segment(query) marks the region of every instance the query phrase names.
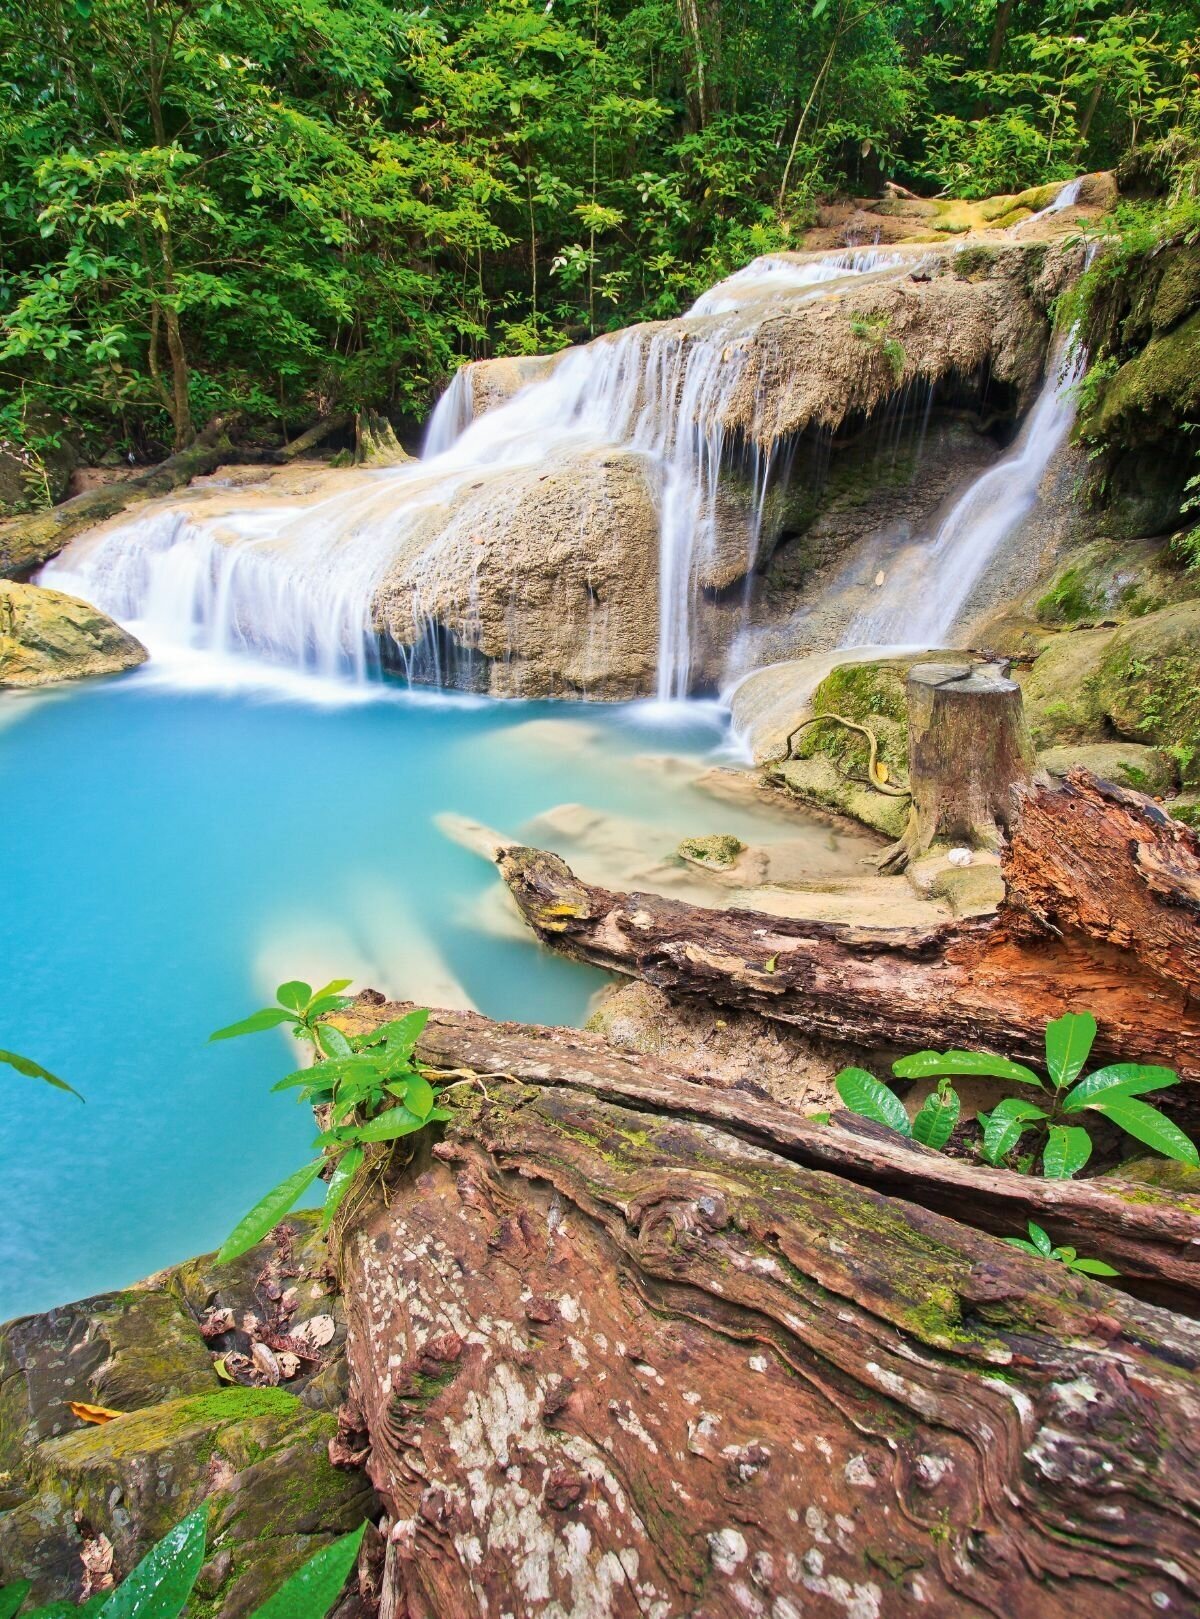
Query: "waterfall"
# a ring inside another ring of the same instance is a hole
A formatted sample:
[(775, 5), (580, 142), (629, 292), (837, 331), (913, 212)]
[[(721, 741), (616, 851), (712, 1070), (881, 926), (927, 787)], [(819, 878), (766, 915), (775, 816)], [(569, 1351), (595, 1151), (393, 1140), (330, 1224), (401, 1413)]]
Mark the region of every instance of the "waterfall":
[[(439, 541), (457, 497), (522, 469), (579, 451), (620, 447), (643, 455), (659, 503), (660, 567), (657, 693), (664, 700), (685, 697), (693, 687), (697, 658), (694, 635), (698, 601), (722, 550), (737, 554), (724, 573), (741, 578), (756, 561), (770, 457), (754, 457), (751, 500), (736, 519), (717, 509), (719, 475), (727, 450), (723, 419), (743, 376), (747, 338), (763, 300), (827, 296), (861, 277), (893, 274), (912, 259), (872, 248), (805, 259), (768, 254), (709, 290), (680, 321), (627, 329), (566, 352), (548, 374), (477, 415), (471, 366), (460, 368), (431, 416), (422, 460), (392, 468), (344, 473), (345, 487), (316, 501), (299, 493), (286, 505), (263, 507), (231, 490), (220, 498), (218, 514), (186, 495), (152, 513), (81, 537), (41, 572), (46, 583), (84, 597), (132, 628), (158, 658), (205, 652), (259, 658), (296, 670), (362, 682), (379, 677), (383, 660), (372, 615), (377, 589), (397, 558), (403, 558), (416, 628), (412, 643), (395, 651), (411, 678), (438, 681), (454, 676), (443, 645), (450, 631), (432, 609), (446, 566)], [(455, 607), (469, 617), (472, 602)]]
[(1032, 509), (1052, 457), (1065, 443), (1075, 416), (1074, 389), (1086, 366), (1086, 355), (1071, 335), (1052, 357), (1043, 386), (1010, 451), (966, 488), (931, 537), (916, 542), (889, 570), (873, 606), (854, 620), (843, 639), (843, 646), (944, 645), (968, 599), (990, 563)]

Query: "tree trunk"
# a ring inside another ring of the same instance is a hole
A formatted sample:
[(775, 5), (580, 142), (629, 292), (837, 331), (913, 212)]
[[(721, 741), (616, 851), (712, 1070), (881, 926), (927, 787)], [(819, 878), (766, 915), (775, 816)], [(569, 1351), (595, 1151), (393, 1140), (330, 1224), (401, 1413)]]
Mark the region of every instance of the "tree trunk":
[(259, 458), (258, 454), (235, 450), (225, 435), (232, 419), (218, 416), (196, 438), (190, 447), (134, 478), (86, 492), (48, 510), (0, 523), (0, 577), (21, 578), (58, 553), (75, 535), (138, 502), (165, 495), (228, 462)]
[(400, 445), (388, 417), (376, 413), (364, 411), (359, 412), (355, 420), (356, 442), (355, 460), (359, 463), (378, 466), (385, 466), (402, 464), (414, 460)]
[(1109, 1618), (1193, 1610), (1200, 1599), (1200, 1328), (932, 1213), (750, 1146), (736, 1135), (659, 1110), (615, 1105), (571, 1091), (497, 1080), (486, 1099), (465, 1087), (444, 1139), (395, 1183), (373, 1187), (342, 1219), (336, 1245), (348, 1311), (351, 1394), (341, 1425), (348, 1440), (369, 1434), (368, 1471), (385, 1504), (381, 1619), (548, 1619), (568, 1613), (602, 1619), (893, 1616), (1065, 1619), (1089, 1608)]
[[(1145, 1186), (1110, 1177), (1064, 1182), (1025, 1176), (937, 1153), (871, 1122), (839, 1111), (832, 1128), (773, 1101), (765, 1090), (701, 1078), (663, 1059), (615, 1049), (597, 1033), (497, 1023), (473, 1012), (434, 1011), (418, 1045), (418, 1060), (429, 1068), (461, 1078), (474, 1074), (485, 1089), (496, 1076), (707, 1124), (807, 1168), (826, 1171), (1004, 1236), (1023, 1236), (1031, 1218), (1082, 1253), (1109, 1262), (1122, 1273), (1118, 1285), (1144, 1298), (1195, 1314), (1200, 1313), (1200, 1193), (1157, 1192), (1148, 1200)], [(405, 1004), (369, 1004), (365, 996), (344, 1026), (361, 1033), (411, 1009)]]
[(1015, 790), (1032, 782), (1037, 760), (1024, 719), (1020, 686), (1004, 677), (999, 666), (924, 664), (912, 667), (907, 678), (909, 773), (913, 800), (909, 823), (903, 837), (880, 857), (880, 870), (901, 871), (938, 841), (962, 843), (974, 848), (998, 849), (1015, 816)]
[(559, 857), (520, 847), (500, 851), (500, 869), (524, 917), (544, 943), (602, 967), (644, 979), (671, 992), (700, 995), (852, 1043), (907, 1050), (930, 1046), (980, 1048), (1040, 1062), (1046, 1021), (1070, 1009), (1092, 1009), (1099, 1023), (1097, 1057), (1165, 1064), (1200, 1084), (1200, 840), (1189, 828), (1168, 818), (1149, 799), (1108, 786), (1077, 768), (1058, 791), (1041, 786), (1019, 792), (1022, 814), (1002, 855), (1007, 894), (997, 915), (922, 928), (884, 929), (785, 918), (744, 910), (714, 911), (649, 894), (624, 895), (580, 882)]
[(272, 460), (285, 464), (300, 458), (333, 433), (349, 426), (353, 419), (351, 413), (347, 411), (323, 417), (289, 443), (273, 452)]

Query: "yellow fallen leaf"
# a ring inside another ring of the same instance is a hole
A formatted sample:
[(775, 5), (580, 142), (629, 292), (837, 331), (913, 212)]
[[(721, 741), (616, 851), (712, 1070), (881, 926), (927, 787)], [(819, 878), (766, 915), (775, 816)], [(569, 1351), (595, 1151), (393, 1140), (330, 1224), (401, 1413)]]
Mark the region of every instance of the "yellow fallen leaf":
[(219, 1378), (223, 1381), (233, 1383), (235, 1380), (228, 1368), (224, 1357), (217, 1357), (213, 1363), (213, 1368)]
[(876, 776), (878, 781), (885, 782), (889, 780), (890, 773), (887, 765), (880, 760), (876, 765)]
[(120, 1411), (81, 1402), (69, 1402), (69, 1408), (72, 1414), (82, 1422), (99, 1425), (105, 1424), (126, 1414)]

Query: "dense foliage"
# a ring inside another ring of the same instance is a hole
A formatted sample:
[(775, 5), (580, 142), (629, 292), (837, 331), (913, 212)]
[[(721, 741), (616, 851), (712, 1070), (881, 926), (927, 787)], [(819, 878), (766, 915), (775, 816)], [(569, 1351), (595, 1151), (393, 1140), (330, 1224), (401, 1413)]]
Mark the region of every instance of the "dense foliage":
[(436, 0), (411, 8), (400, 0), (29, 0), (0, 10), (0, 437), (25, 447), (33, 474), (65, 417), (90, 450), (156, 455), (217, 414), (238, 411), (245, 429), (280, 435), (335, 409), (370, 406), (416, 419), (460, 356), (548, 348), (631, 319), (671, 315), (722, 271), (790, 237), (820, 195), (841, 187), (874, 188), (885, 174), (922, 190), (988, 195), (1110, 164), (1135, 143), (1166, 136), (1192, 115), (1200, 0), (969, 0)]

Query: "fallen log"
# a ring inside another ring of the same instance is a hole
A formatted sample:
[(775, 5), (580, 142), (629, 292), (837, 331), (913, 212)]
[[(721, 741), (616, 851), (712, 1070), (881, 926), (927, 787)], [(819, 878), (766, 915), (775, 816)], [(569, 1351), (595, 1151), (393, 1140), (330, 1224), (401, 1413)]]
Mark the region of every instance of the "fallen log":
[[(468, 1619), (485, 1612), (529, 1619), (576, 1613), (608, 1619), (930, 1615), (1054, 1619), (1089, 1609), (1107, 1617), (1196, 1611), (1200, 1587), (1200, 1327), (1031, 1257), (943, 1217), (753, 1146), (727, 1129), (550, 1085), (493, 1080), (486, 1097), (467, 1084), (433, 1154), (344, 1209), (335, 1240), (348, 1311), (351, 1396), (341, 1422), (348, 1453), (369, 1436), (368, 1472), (387, 1508), (380, 1619)], [(427, 1043), (445, 1050), (453, 1026), (437, 1019)], [(469, 1041), (492, 1038), (471, 1023)]]
[[(835, 1114), (829, 1125), (804, 1117), (755, 1086), (721, 1085), (654, 1056), (619, 1050), (598, 1035), (579, 1030), (496, 1022), (473, 1012), (434, 1011), (418, 1044), (418, 1058), (428, 1068), (460, 1078), (475, 1075), (481, 1092), (490, 1089), (493, 1077), (557, 1089), (716, 1128), (803, 1167), (831, 1172), (857, 1184), (894, 1195), (1001, 1236), (1024, 1236), (1030, 1218), (1052, 1232), (1056, 1241), (1114, 1265), (1122, 1275), (1116, 1285), (1189, 1314), (1200, 1314), (1200, 1193), (1174, 1192), (1109, 1176), (1085, 1180), (1048, 1180), (947, 1156), (847, 1113)], [(359, 1033), (412, 1009), (404, 1004), (363, 1001), (345, 1026)]]
[(345, 411), (323, 417), (295, 438), (272, 453), (272, 460), (285, 465), (301, 457), (332, 434), (350, 426), (354, 419), (351, 412)]
[(1068, 1009), (1093, 1011), (1099, 1022), (1097, 1057), (1166, 1064), (1190, 1082), (1200, 1080), (1200, 839), (1140, 795), (1109, 786), (1077, 768), (1058, 790), (1042, 786), (1019, 791), (1022, 813), (1003, 854), (1005, 900), (995, 915), (908, 929), (878, 929), (784, 918), (746, 910), (714, 911), (645, 893), (621, 894), (584, 883), (557, 856), (519, 846), (500, 851), (498, 866), (525, 919), (543, 942), (581, 960), (648, 981), (673, 993), (699, 995), (849, 1042), (905, 1051), (927, 1046), (987, 1049), (1039, 1062), (1046, 1022)]
[(165, 495), (233, 460), (259, 459), (258, 452), (237, 451), (227, 438), (231, 417), (217, 417), (197, 436), (193, 444), (138, 476), (88, 491), (47, 510), (0, 523), (0, 577), (21, 578), (58, 553), (78, 533), (125, 510), (132, 504)]

